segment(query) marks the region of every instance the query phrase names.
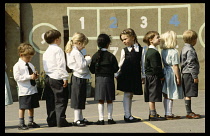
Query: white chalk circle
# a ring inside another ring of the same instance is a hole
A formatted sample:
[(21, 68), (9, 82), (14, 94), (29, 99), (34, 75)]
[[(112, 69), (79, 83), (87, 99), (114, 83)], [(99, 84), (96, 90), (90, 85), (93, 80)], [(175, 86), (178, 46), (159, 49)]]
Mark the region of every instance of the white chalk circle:
[(204, 24), (200, 27), (199, 32), (199, 40), (202, 46), (205, 48), (205, 44), (203, 40), (202, 41), (202, 37), (201, 34), (205, 26), (205, 23), (202, 23)]
[(34, 47), (35, 51), (41, 54), (42, 54), (46, 51), (43, 51), (37, 48), (33, 43), (32, 37), (33, 33), (35, 30), (36, 29), (41, 26), (48, 26), (52, 28), (57, 30), (57, 29), (54, 25), (47, 23), (42, 23), (35, 25), (31, 30), (29, 34), (29, 43)]

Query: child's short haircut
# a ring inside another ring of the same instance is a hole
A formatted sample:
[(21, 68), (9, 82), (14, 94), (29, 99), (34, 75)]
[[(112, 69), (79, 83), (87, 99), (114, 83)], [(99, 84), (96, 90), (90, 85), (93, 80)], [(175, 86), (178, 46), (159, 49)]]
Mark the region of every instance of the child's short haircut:
[(150, 39), (152, 39), (156, 36), (154, 35), (158, 35), (160, 34), (156, 31), (150, 31), (146, 33), (143, 39), (143, 42), (147, 44), (149, 47), (150, 43)]
[(48, 31), (44, 34), (44, 37), (45, 41), (49, 44), (53, 43), (55, 40), (56, 39), (60, 37), (61, 35), (61, 33), (57, 30), (53, 29)]
[(30, 55), (35, 55), (35, 50), (34, 49), (30, 44), (26, 43), (21, 43), (18, 47), (18, 55), (20, 56), (21, 55), (25, 56)]
[(189, 29), (189, 30), (184, 31), (183, 35), (183, 39), (185, 43), (193, 44), (191, 43), (198, 38), (198, 36), (196, 32), (192, 30)]
[(160, 43), (160, 48), (163, 49), (168, 49), (172, 48), (172, 49), (176, 47), (177, 43), (177, 36), (175, 32), (173, 31), (168, 31), (166, 32), (162, 34), (161, 33), (160, 40), (161, 38)]

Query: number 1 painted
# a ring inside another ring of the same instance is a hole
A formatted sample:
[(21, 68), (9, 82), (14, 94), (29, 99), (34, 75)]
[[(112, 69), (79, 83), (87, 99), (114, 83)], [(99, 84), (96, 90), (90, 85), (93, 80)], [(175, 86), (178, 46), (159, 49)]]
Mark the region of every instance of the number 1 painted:
[(79, 19), (81, 22), (81, 29), (84, 29), (84, 17), (82, 17)]

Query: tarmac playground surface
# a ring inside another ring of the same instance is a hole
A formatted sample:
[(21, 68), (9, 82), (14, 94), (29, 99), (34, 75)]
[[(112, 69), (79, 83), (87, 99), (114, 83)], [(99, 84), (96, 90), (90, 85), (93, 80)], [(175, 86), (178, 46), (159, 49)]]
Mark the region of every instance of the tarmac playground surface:
[[(47, 115), (46, 110), (46, 105), (45, 100), (39, 100), (40, 106), (41, 107), (33, 109), (35, 110), (34, 119), (35, 122), (40, 125), (40, 128), (31, 128), (27, 130), (18, 130), (17, 126), (19, 123), (18, 113), (19, 107), (19, 103), (15, 102), (11, 105), (5, 106), (5, 133), (205, 133), (205, 90), (199, 90), (198, 97), (192, 97), (192, 111), (196, 113), (201, 115), (201, 119), (189, 119), (185, 118), (186, 114), (184, 99), (174, 100), (172, 113), (181, 116), (181, 119), (172, 120), (156, 121), (148, 121), (148, 117), (149, 111), (148, 103), (144, 102), (144, 95), (134, 95), (132, 101), (132, 107), (131, 111), (132, 115), (143, 120), (141, 122), (129, 123), (124, 122), (123, 96), (124, 95), (116, 95), (116, 99), (113, 103), (113, 118), (117, 123), (109, 125), (107, 122), (107, 104), (105, 103), (104, 113), (104, 117), (105, 125), (88, 125), (84, 127), (76, 127), (74, 126), (57, 128), (59, 127), (48, 127), (46, 120)], [(98, 110), (97, 101), (92, 97), (86, 99), (86, 107), (83, 111), (83, 117), (90, 121), (96, 122), (98, 119)], [(70, 108), (70, 98), (66, 112), (66, 118), (68, 122), (73, 122), (74, 118), (74, 112), (72, 108)], [(156, 102), (156, 110), (159, 115), (163, 117), (165, 114), (163, 104), (162, 102)], [(25, 114), (25, 124), (28, 125), (28, 112), (26, 109)]]

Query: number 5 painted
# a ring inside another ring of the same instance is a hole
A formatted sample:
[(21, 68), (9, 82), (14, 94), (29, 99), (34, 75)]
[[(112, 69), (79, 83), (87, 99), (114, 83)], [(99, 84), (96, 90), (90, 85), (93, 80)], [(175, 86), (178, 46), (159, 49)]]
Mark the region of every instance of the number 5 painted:
[(148, 23), (147, 22), (147, 17), (143, 16), (139, 19), (141, 19), (143, 24), (140, 24), (141, 28), (146, 28)]

